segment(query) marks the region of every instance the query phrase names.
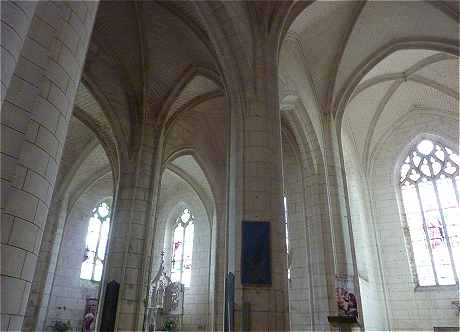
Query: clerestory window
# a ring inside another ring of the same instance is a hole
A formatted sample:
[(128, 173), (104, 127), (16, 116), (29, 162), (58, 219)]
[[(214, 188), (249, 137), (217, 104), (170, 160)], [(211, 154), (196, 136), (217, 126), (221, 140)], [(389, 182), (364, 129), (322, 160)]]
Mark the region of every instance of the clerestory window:
[(105, 202), (101, 202), (92, 210), (92, 216), (89, 221), (88, 230), (86, 238), (86, 247), (81, 268), (80, 278), (88, 280), (99, 281), (101, 280), (105, 254), (108, 238), (110, 223), (110, 208), (109, 204)]
[(450, 149), (442, 144), (433, 140), (423, 139), (411, 150), (400, 167), (400, 186), (412, 251), (413, 261), (419, 286), (453, 285), (458, 283), (458, 277), (460, 273), (460, 228), (459, 195), (460, 182), (459, 173), (459, 156)]
[(186, 287), (190, 287), (192, 266), (193, 243), (194, 233), (194, 217), (187, 207), (178, 218), (177, 218), (173, 234), (172, 252), (171, 271), (171, 280), (174, 282), (180, 282)]

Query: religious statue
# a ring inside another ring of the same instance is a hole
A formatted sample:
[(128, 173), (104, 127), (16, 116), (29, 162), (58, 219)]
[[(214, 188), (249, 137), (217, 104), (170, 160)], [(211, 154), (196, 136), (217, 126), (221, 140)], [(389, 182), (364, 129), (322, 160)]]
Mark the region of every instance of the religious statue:
[(97, 308), (98, 303), (98, 299), (94, 298), (87, 298), (86, 301), (86, 305), (85, 312), (83, 320), (83, 328), (84, 332), (90, 332), (94, 331)]

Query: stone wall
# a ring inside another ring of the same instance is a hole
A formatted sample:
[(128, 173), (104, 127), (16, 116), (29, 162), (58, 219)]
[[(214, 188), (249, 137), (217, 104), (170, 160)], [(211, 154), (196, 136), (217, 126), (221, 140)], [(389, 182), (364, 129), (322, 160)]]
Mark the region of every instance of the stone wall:
[(113, 190), (111, 175), (109, 174), (97, 182), (80, 197), (70, 209), (63, 232), (63, 236), (60, 247), (58, 251), (58, 258), (51, 289), (51, 294), (47, 310), (46, 319), (44, 329), (49, 330), (56, 320), (66, 321), (70, 320), (73, 330), (79, 331), (82, 327), (82, 322), (87, 298), (97, 298), (99, 290), (99, 282), (80, 279), (80, 272), (82, 260), (84, 253), (89, 220), (92, 215), (92, 209), (101, 201), (107, 199), (112, 200)]
[(400, 211), (397, 195), (399, 176), (395, 176), (395, 170), (401, 154), (410, 143), (426, 134), (438, 137), (444, 141), (454, 149), (458, 151), (458, 113), (422, 109), (418, 108), (411, 111), (400, 121), (381, 143), (376, 151), (371, 174), (369, 180), (375, 215), (377, 238), (382, 255), (382, 268), (384, 276), (386, 292), (389, 304), (391, 320), (391, 328), (395, 330), (431, 330), (435, 327), (450, 326), (458, 326), (458, 311), (451, 301), (458, 301), (458, 285), (439, 287), (416, 287), (410, 267), (405, 238), (402, 229), (402, 215)]

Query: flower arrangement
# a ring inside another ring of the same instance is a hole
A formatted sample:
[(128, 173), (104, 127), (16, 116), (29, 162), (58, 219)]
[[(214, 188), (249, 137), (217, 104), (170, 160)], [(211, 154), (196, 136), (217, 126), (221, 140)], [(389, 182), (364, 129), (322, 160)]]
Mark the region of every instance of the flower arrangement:
[(164, 324), (163, 329), (167, 331), (173, 331), (176, 327), (176, 322), (170, 319), (169, 319), (164, 322)]

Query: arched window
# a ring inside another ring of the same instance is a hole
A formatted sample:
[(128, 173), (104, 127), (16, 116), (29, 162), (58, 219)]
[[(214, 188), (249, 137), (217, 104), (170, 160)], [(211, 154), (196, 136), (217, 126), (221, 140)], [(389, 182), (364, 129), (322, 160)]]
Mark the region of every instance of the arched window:
[(460, 182), (459, 173), (459, 156), (439, 142), (423, 139), (409, 153), (400, 168), (400, 186), (407, 223), (418, 282), (419, 286), (450, 285), (458, 283), (458, 278), (460, 270), (460, 228), (459, 195)]
[(101, 202), (92, 210), (92, 216), (89, 221), (88, 230), (86, 238), (86, 246), (84, 258), (81, 268), (80, 278), (95, 281), (100, 281), (102, 276), (102, 272), (110, 224), (110, 208), (109, 204), (105, 202)]
[(289, 250), (289, 240), (288, 223), (288, 219), (287, 202), (287, 198), (285, 194), (283, 197), (284, 216), (285, 230), (285, 238), (287, 255), (288, 265), (288, 271), (287, 269), (288, 275), (288, 280), (291, 280), (291, 268)]
[(194, 230), (194, 218), (190, 211), (186, 208), (182, 212), (181, 216), (177, 218), (173, 234), (172, 252), (171, 271), (171, 280), (174, 282), (181, 282), (186, 287), (190, 287), (191, 277)]

